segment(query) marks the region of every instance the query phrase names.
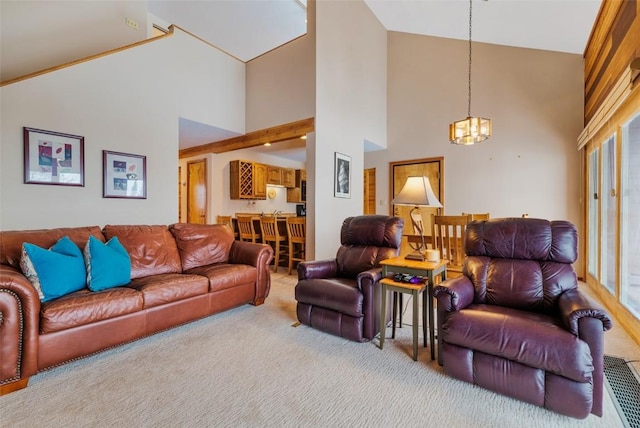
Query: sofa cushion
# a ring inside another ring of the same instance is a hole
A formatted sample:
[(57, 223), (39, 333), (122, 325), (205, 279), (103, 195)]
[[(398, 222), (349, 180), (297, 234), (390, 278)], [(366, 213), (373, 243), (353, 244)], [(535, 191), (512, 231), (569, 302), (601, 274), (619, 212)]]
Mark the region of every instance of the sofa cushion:
[(472, 349), (554, 373), (579, 382), (591, 382), (594, 367), (588, 344), (564, 329), (560, 320), (547, 315), (510, 308), (480, 304), (473, 304), (462, 310), (449, 313), (443, 324), (444, 340), (448, 343)]
[(185, 273), (200, 275), (207, 278), (209, 283), (209, 291), (214, 292), (242, 285), (247, 284), (256, 283), (258, 273), (256, 268), (252, 266), (240, 264), (232, 264), (221, 263), (217, 264), (194, 268)]
[(78, 246), (67, 237), (63, 237), (48, 250), (41, 248), (35, 244), (24, 243), (21, 264), (22, 271), (34, 286), (38, 292), (40, 299), (45, 302), (82, 289), (86, 287), (86, 273), (83, 255)]
[(133, 279), (127, 287), (137, 290), (142, 294), (144, 303), (144, 308), (152, 307), (200, 295), (206, 294), (209, 289), (209, 282), (207, 278), (199, 275), (181, 274), (169, 273), (171, 274), (162, 274)]
[(225, 225), (202, 225), (183, 223), (170, 225), (169, 229), (175, 238), (180, 255), (183, 271), (202, 266), (218, 263), (226, 263), (229, 259), (229, 254), (234, 238), (233, 232)]
[(340, 278), (335, 279), (314, 279), (300, 280), (295, 287), (295, 298), (298, 302), (329, 309), (348, 315), (355, 317), (363, 317), (363, 295), (358, 288), (355, 280)]
[(91, 236), (86, 244), (84, 252), (87, 275), (87, 285), (91, 291), (100, 291), (109, 288), (121, 286), (129, 283), (131, 278), (131, 264), (127, 252), (116, 237), (111, 238), (107, 243), (103, 243)]
[(139, 311), (143, 308), (143, 297), (140, 292), (126, 287), (119, 287), (96, 292), (84, 289), (42, 304), (40, 318), (40, 333), (44, 334), (93, 323)]
[(106, 225), (103, 229), (103, 234), (107, 240), (116, 236), (131, 258), (131, 279), (166, 273), (178, 273), (182, 272), (180, 256), (174, 239), (167, 226), (161, 225)]
[(84, 248), (89, 236), (93, 236), (104, 243), (105, 239), (99, 226), (92, 226), (88, 227), (65, 228), (11, 231), (0, 231), (0, 264), (4, 264), (20, 270), (20, 262), (22, 251), (22, 243), (27, 242), (36, 245), (42, 248), (49, 248), (55, 244), (62, 237), (67, 236), (80, 248)]

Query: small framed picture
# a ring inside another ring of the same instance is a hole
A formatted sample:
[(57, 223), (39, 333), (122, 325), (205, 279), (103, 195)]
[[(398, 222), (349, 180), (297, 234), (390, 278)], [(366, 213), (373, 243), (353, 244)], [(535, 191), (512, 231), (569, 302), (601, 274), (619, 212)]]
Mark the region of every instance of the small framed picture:
[(121, 198), (146, 199), (146, 156), (122, 153), (103, 150), (103, 198)]
[(24, 184), (44, 184), (74, 186), (84, 186), (84, 137), (56, 132), (23, 127), (24, 159)]
[(334, 175), (334, 197), (343, 198), (350, 198), (351, 195), (350, 180), (351, 167), (350, 169), (351, 159), (349, 156), (336, 152), (335, 152)]

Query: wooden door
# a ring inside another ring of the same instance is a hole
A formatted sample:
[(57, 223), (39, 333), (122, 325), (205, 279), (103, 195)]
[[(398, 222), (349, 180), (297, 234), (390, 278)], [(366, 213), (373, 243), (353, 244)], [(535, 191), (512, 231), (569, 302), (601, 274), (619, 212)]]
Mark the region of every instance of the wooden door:
[(207, 220), (207, 176), (206, 159), (199, 160), (187, 163), (187, 222), (197, 224), (206, 224)]
[(363, 212), (365, 215), (370, 214), (376, 214), (376, 172), (375, 168), (364, 169), (364, 181)]
[(413, 208), (409, 206), (393, 205), (391, 202), (395, 196), (400, 192), (408, 177), (413, 176), (425, 176), (428, 178), (434, 193), (443, 206), (443, 208), (420, 207), (420, 213), (422, 218), (424, 233), (427, 238), (426, 241), (430, 243), (430, 237), (432, 228), (431, 221), (431, 214), (439, 215), (443, 212), (445, 204), (444, 199), (444, 158), (439, 157), (395, 162), (390, 162), (390, 199), (391, 215), (397, 216), (404, 219), (404, 226), (401, 250), (402, 255), (406, 254), (412, 251), (409, 245), (409, 239), (416, 243), (415, 233), (412, 226), (410, 212)]

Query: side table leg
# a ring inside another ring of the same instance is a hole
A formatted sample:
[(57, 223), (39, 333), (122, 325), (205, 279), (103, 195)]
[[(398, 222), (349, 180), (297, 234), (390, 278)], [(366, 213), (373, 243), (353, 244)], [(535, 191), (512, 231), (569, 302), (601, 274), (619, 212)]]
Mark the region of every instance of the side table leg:
[(430, 346), (431, 360), (435, 360), (435, 334), (434, 317), (433, 292), (434, 284), (433, 275), (430, 275), (428, 281), (428, 298), (429, 316)]
[(396, 321), (398, 309), (397, 307), (398, 303), (398, 293), (395, 291), (393, 291), (393, 299), (392, 320), (392, 338), (396, 339), (395, 338), (396, 326)]
[(412, 295), (413, 293), (413, 360), (417, 362), (418, 346), (418, 325), (419, 315), (418, 317), (419, 309), (419, 300), (420, 294), (417, 290), (413, 290)]
[(385, 284), (380, 284), (382, 285), (381, 308), (380, 327), (380, 331), (379, 348), (383, 350), (384, 341), (385, 337), (386, 321), (387, 297), (387, 292), (388, 294), (387, 288)]
[(424, 347), (427, 347), (427, 315), (428, 311), (427, 307), (428, 293), (428, 289), (425, 289), (422, 293), (422, 317), (423, 331), (423, 335)]

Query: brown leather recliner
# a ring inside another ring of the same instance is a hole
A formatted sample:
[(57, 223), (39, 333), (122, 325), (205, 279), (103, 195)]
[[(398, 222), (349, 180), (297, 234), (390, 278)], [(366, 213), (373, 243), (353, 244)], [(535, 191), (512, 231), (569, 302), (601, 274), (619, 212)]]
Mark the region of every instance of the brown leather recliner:
[(351, 340), (361, 342), (374, 338), (379, 333), (381, 302), (381, 287), (379, 283), (381, 276), (380, 260), (398, 256), (404, 222), (402, 218), (379, 215), (366, 215), (346, 218), (341, 229), (341, 244), (335, 259), (303, 262), (298, 264), (298, 275), (299, 281), (295, 288), (295, 297), (297, 301), (297, 317), (300, 322), (313, 328)]
[(463, 276), (443, 281), (434, 291), (437, 299), (439, 360), (448, 375), (515, 398), (576, 418), (585, 418), (591, 413), (602, 416), (604, 332), (613, 326), (607, 313), (578, 290), (577, 278), (572, 266), (577, 257), (577, 231), (570, 222), (523, 218), (510, 218), (471, 222), (466, 230)]

